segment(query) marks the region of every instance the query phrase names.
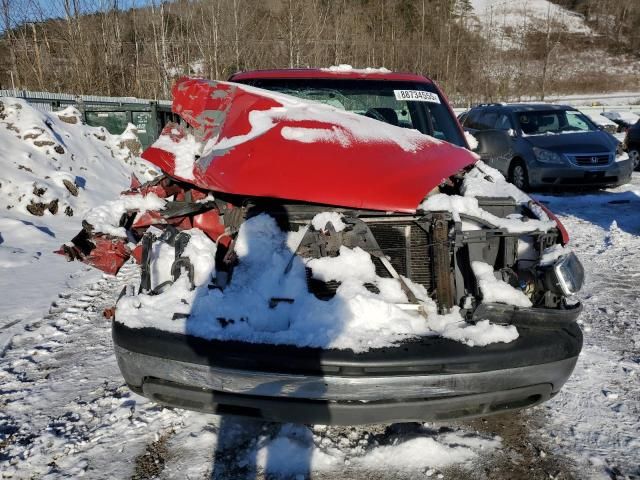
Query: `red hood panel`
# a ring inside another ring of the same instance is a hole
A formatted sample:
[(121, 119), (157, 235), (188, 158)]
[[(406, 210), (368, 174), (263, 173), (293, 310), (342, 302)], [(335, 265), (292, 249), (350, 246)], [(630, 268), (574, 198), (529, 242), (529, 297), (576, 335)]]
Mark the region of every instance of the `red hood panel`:
[(193, 79), (181, 79), (174, 88), (173, 110), (178, 113), (195, 129), (196, 137), (207, 143), (202, 156), (195, 162), (192, 179), (175, 174), (175, 156), (171, 153), (152, 146), (141, 155), (171, 175), (212, 191), (261, 197), (269, 197), (348, 207), (389, 211), (413, 212), (426, 194), (447, 178), (475, 161), (475, 157), (467, 150), (410, 130), (392, 126), (367, 117), (241, 85)]

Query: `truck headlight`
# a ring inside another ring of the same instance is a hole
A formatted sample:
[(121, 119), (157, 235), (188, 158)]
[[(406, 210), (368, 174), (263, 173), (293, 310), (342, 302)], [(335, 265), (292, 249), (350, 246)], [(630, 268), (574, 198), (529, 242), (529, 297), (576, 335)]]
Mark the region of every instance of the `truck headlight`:
[(558, 154), (552, 151), (536, 147), (533, 147), (533, 151), (537, 160), (540, 162), (544, 163), (559, 164), (563, 164), (564, 162), (563, 158)]
[(558, 258), (554, 265), (547, 271), (546, 278), (547, 289), (569, 296), (576, 294), (582, 288), (584, 281), (584, 269), (578, 257), (572, 252)]

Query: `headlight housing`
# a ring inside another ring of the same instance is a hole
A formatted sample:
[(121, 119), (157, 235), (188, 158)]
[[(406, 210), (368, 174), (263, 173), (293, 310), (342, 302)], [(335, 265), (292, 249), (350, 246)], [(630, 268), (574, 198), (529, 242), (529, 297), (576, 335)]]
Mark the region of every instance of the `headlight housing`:
[(538, 161), (544, 163), (557, 164), (561, 164), (565, 163), (562, 157), (558, 154), (552, 151), (536, 147), (533, 147), (533, 151), (535, 156)]
[(584, 281), (584, 269), (578, 257), (572, 252), (558, 258), (552, 267), (546, 273), (546, 286), (551, 290), (569, 296), (576, 294), (582, 288)]

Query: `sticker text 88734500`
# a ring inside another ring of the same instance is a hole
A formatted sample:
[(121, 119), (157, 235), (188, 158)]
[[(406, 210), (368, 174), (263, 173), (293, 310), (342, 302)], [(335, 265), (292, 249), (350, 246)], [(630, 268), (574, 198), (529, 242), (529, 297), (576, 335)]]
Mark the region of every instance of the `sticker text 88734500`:
[(437, 94), (432, 92), (425, 91), (419, 90), (394, 90), (394, 93), (396, 100), (415, 101), (420, 101), (425, 102), (436, 103), (441, 104), (440, 100)]

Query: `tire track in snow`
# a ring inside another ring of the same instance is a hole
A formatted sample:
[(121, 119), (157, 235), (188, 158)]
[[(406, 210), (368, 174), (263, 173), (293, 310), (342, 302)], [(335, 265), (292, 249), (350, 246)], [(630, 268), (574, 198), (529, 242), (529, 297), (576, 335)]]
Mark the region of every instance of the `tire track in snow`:
[(123, 383), (113, 354), (109, 321), (102, 317), (103, 309), (112, 305), (122, 287), (128, 283), (137, 283), (137, 267), (127, 264), (117, 278), (105, 276), (98, 282), (82, 288), (61, 292), (45, 317), (22, 327), (20, 332), (13, 336), (0, 361), (0, 478), (73, 478), (82, 475), (92, 478), (126, 478), (132, 476), (135, 457), (145, 451), (145, 447), (174, 424), (182, 422), (182, 414), (155, 405), (130, 392)]
[(582, 478), (603, 475), (615, 479), (640, 477), (640, 355), (640, 284), (640, 217), (637, 212), (640, 205), (640, 175), (634, 172), (632, 184), (594, 194), (583, 200), (578, 197), (545, 197), (551, 209), (562, 212), (560, 218), (571, 234), (571, 244), (582, 260), (587, 274), (585, 286), (579, 296), (585, 307), (579, 320), (584, 332), (584, 347), (574, 373), (558, 396), (536, 409), (543, 415), (544, 425), (531, 435), (547, 444), (552, 451), (567, 455), (579, 463)]

